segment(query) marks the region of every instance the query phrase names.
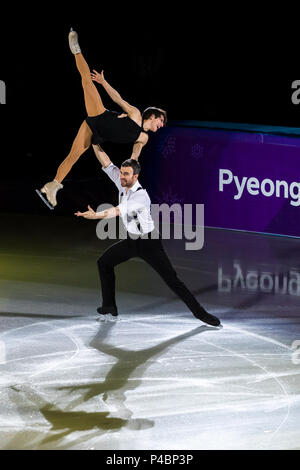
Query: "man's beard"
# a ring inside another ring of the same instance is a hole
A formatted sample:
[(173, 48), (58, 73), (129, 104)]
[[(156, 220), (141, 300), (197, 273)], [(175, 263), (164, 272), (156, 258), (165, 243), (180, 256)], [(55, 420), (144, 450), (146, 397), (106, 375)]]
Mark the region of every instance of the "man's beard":
[(125, 182), (121, 182), (122, 187), (128, 187), (132, 186), (133, 181), (132, 183), (132, 181), (127, 183)]

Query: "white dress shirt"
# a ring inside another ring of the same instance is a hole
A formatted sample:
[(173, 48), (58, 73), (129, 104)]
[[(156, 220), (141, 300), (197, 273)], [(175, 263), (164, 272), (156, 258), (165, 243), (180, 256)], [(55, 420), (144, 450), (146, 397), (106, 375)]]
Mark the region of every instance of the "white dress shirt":
[[(137, 190), (142, 187), (138, 181), (127, 191), (125, 187), (122, 187), (120, 179), (120, 169), (111, 162), (106, 168), (102, 167), (102, 169), (116, 185), (119, 191), (119, 203), (118, 207), (120, 211), (120, 215), (125, 227), (129, 233), (136, 235), (146, 234), (154, 230), (154, 223), (151, 214), (151, 201), (146, 190), (145, 189)], [(139, 224), (140, 230), (138, 227)]]

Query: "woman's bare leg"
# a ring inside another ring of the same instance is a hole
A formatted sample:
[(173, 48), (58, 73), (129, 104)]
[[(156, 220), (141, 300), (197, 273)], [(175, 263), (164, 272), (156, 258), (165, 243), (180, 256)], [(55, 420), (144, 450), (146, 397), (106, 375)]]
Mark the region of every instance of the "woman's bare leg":
[(87, 114), (89, 116), (96, 116), (103, 113), (106, 110), (103, 104), (102, 100), (96, 87), (91, 78), (90, 69), (83, 56), (81, 53), (75, 55), (76, 65), (80, 73), (82, 81), (82, 85), (84, 93), (84, 97)]
[[(105, 111), (101, 98), (91, 78), (89, 67), (81, 53), (75, 55), (76, 64), (81, 76), (83, 89), (84, 91), (85, 103), (88, 116), (97, 116)], [(82, 124), (74, 141), (70, 152), (66, 158), (61, 164), (58, 169), (55, 178), (60, 184), (62, 181), (69, 172), (74, 164), (85, 151), (90, 147), (91, 143), (92, 132), (85, 121)]]
[[(76, 64), (81, 76), (86, 108), (88, 116), (96, 116), (103, 113), (106, 109), (104, 107), (100, 96), (92, 80), (89, 67), (81, 53), (75, 55)], [(84, 120), (74, 141), (70, 152), (66, 158), (58, 168), (55, 180), (61, 183), (62, 181), (69, 172), (74, 164), (85, 151), (90, 147), (91, 143), (92, 132)]]
[(92, 133), (89, 127), (85, 121), (84, 121), (81, 126), (71, 148), (70, 152), (66, 158), (61, 164), (58, 169), (55, 178), (60, 184), (62, 181), (69, 172), (74, 164), (85, 151), (90, 147), (91, 143)]
[[(70, 152), (66, 158), (61, 164), (58, 169), (54, 180), (46, 184), (41, 188), (41, 192), (46, 194), (48, 201), (55, 207), (57, 203), (56, 198), (57, 191), (63, 187), (61, 183), (71, 169), (74, 164), (79, 158), (91, 145), (92, 131), (84, 120), (74, 141)], [(77, 33), (73, 32), (69, 34), (69, 43), (72, 51), (75, 56), (76, 65), (81, 76), (87, 115), (91, 117), (99, 115), (106, 111), (99, 94), (91, 78), (90, 69), (81, 52), (77, 39)]]
[(69, 172), (74, 164), (85, 151), (90, 147), (91, 143), (92, 133), (89, 127), (85, 121), (82, 124), (74, 141), (70, 152), (66, 158), (61, 164), (58, 169), (56, 176), (54, 180), (46, 184), (41, 188), (41, 192), (45, 194), (48, 200), (54, 208), (57, 204), (56, 196), (58, 191), (63, 187), (61, 183), (62, 181)]
[(48, 200), (54, 208), (57, 204), (56, 197), (57, 192), (63, 187), (61, 183), (70, 171), (72, 167), (77, 161), (82, 154), (90, 147), (92, 138), (92, 131), (84, 120), (80, 127), (77, 135), (73, 143), (71, 150), (69, 154), (65, 159), (59, 166), (54, 180), (47, 183), (41, 188), (41, 192), (45, 194)]

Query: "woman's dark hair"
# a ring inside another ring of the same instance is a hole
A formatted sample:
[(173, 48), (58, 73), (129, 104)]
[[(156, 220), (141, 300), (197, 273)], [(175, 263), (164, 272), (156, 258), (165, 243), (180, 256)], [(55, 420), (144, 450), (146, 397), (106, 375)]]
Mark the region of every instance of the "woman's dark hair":
[(162, 109), (155, 107), (149, 107), (145, 109), (142, 114), (142, 119), (145, 120), (149, 119), (153, 114), (155, 117), (156, 118), (160, 118), (158, 117), (163, 116), (164, 118), (164, 125), (166, 124), (167, 120), (167, 112)]
[(134, 159), (126, 159), (121, 165), (121, 167), (131, 167), (133, 170), (133, 175), (138, 174), (140, 173), (141, 169), (141, 167), (139, 163)]

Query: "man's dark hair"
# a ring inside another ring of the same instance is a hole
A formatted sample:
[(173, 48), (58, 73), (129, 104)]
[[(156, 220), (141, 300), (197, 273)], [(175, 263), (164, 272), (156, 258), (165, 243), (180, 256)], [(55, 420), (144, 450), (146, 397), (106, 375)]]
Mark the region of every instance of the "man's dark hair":
[(149, 107), (145, 109), (142, 114), (142, 119), (145, 120), (149, 119), (153, 114), (155, 117), (156, 118), (160, 118), (158, 117), (163, 116), (164, 118), (164, 125), (166, 124), (167, 120), (167, 112), (162, 109), (155, 107)]
[(138, 174), (140, 173), (141, 169), (141, 167), (139, 163), (134, 159), (126, 159), (121, 165), (121, 167), (131, 167), (133, 170), (133, 175)]

